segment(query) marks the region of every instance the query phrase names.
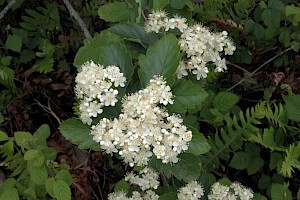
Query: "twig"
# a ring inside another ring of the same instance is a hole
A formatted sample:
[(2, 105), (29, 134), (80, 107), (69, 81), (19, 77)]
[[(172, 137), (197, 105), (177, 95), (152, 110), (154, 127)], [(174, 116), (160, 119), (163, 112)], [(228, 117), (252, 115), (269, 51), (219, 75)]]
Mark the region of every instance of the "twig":
[(8, 11), (16, 2), (16, 0), (11, 0), (7, 5), (0, 13), (0, 19), (2, 19)]
[(254, 75), (254, 74), (266, 65), (281, 55), (285, 53), (295, 47), (296, 46), (293, 46), (283, 51), (275, 56), (268, 60), (252, 72), (249, 75), (242, 79), (237, 83), (225, 91), (229, 91), (233, 89), (237, 86), (239, 85), (247, 79)]
[(87, 38), (91, 38), (91, 35), (88, 30), (84, 22), (74, 9), (69, 1), (70, 0), (62, 0), (65, 5), (69, 11), (70, 15), (73, 16), (78, 23), (84, 33), (85, 37)]
[(50, 114), (57, 120), (60, 125), (61, 123), (61, 122), (59, 118), (52, 110), (50, 106), (50, 103), (48, 99), (48, 107), (47, 107), (43, 105), (36, 99), (34, 99), (42, 109), (43, 109)]
[(246, 74), (250, 74), (250, 72), (243, 68), (238, 66), (238, 65), (235, 64), (228, 61), (226, 61), (226, 64), (230, 65), (236, 68), (241, 70), (242, 71)]

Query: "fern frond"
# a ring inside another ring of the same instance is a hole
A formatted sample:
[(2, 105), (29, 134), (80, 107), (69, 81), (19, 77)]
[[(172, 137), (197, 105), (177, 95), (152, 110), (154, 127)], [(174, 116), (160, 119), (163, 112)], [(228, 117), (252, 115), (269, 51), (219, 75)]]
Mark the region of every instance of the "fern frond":
[(290, 145), (288, 150), (286, 150), (286, 155), (285, 159), (282, 164), (281, 171), (282, 175), (286, 177), (292, 177), (292, 172), (294, 172), (294, 169), (292, 168), (298, 168), (296, 169), (300, 170), (300, 143), (298, 143), (296, 147), (295, 144), (292, 144)]
[(273, 124), (278, 126), (284, 130), (284, 132), (286, 132), (287, 122), (288, 120), (286, 111), (282, 105), (283, 104), (279, 104), (278, 107), (275, 103), (271, 105), (269, 104), (266, 105), (265, 115), (269, 122), (272, 122)]
[(244, 139), (249, 137), (255, 134), (261, 130), (254, 125), (261, 124), (259, 120), (265, 117), (265, 102), (262, 102), (251, 108), (246, 110), (245, 115), (241, 110), (239, 114), (239, 119), (234, 115), (231, 119), (229, 116), (225, 117), (226, 124), (225, 128), (221, 128), (220, 133), (216, 133), (213, 138), (210, 138), (209, 143), (211, 147), (211, 151), (201, 157), (204, 169), (211, 171), (219, 167), (220, 163), (220, 159), (228, 161), (230, 157), (230, 153), (236, 151), (242, 147)]
[(45, 7), (47, 8), (42, 7), (38, 7), (37, 10), (39, 11), (28, 9), (26, 9), (27, 16), (22, 16), (23, 23), (21, 21), (20, 25), (23, 29), (34, 32), (51, 31), (55, 30), (56, 27), (60, 27), (60, 23), (59, 21), (60, 19), (58, 11), (58, 4), (56, 3), (51, 3), (45, 2)]

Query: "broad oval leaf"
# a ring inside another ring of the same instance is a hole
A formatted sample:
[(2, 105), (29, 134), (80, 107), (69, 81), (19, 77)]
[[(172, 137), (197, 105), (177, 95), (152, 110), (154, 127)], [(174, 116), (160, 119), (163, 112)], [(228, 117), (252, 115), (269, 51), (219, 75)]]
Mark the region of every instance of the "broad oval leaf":
[(289, 190), (287, 185), (285, 184), (283, 184), (273, 183), (271, 187), (271, 199), (274, 200), (290, 200), (294, 199), (292, 198), (292, 194), (290, 190)]
[(36, 167), (32, 165), (31, 165), (26, 168), (29, 170), (30, 178), (35, 184), (40, 185), (44, 185), (46, 180), (47, 180), (48, 176), (48, 174), (47, 170), (45, 166), (37, 167)]
[(213, 101), (213, 106), (218, 109), (218, 110), (222, 112), (226, 112), (230, 110), (239, 100), (239, 96), (233, 93), (229, 92), (221, 92), (216, 95), (214, 100)]
[(93, 38), (84, 40), (84, 46), (79, 49), (75, 56), (74, 62), (74, 66), (79, 67), (86, 62), (91, 60), (95, 62), (95, 63), (99, 63), (101, 64), (102, 60), (100, 52), (104, 45), (112, 43), (121, 43), (122, 39), (118, 36), (115, 34), (108, 31), (102, 31), (101, 34), (95, 34)]
[(73, 182), (71, 174), (69, 173), (70, 172), (64, 169), (61, 169), (56, 175), (56, 179), (58, 179), (62, 180), (68, 184), (70, 186), (72, 183)]
[(144, 26), (141, 25), (136, 23), (130, 23), (128, 24), (117, 24), (111, 27), (109, 30), (121, 37), (125, 39), (127, 39), (134, 42), (137, 42), (143, 45), (143, 46), (148, 45), (155, 43), (155, 41), (159, 39), (159, 38), (158, 34), (152, 33), (146, 33), (144, 30)]
[(33, 134), (34, 140), (35, 140), (37, 144), (44, 144), (46, 143), (46, 139), (50, 136), (50, 129), (49, 125), (45, 124), (43, 125), (41, 125)]
[(139, 60), (140, 70), (139, 68), (138, 73), (142, 86), (146, 86), (152, 78), (156, 75), (160, 75), (164, 77), (169, 85), (173, 85), (174, 81), (174, 76), (179, 64), (181, 57), (180, 50), (177, 38), (173, 35), (169, 34), (159, 40), (153, 45), (149, 47), (145, 55), (139, 56)]
[(172, 92), (174, 96), (173, 100), (175, 100), (173, 104), (168, 106), (169, 109), (175, 112), (177, 112), (182, 113), (187, 111), (187, 109), (192, 109), (196, 107), (194, 106), (198, 106), (201, 105), (208, 95), (208, 93), (199, 85), (197, 85), (188, 80), (189, 81), (181, 80), (177, 82), (176, 81), (172, 88)]
[(53, 186), (55, 182), (55, 179), (52, 177), (51, 177), (47, 179), (45, 183), (45, 186), (46, 190), (51, 197), (55, 198), (55, 195), (53, 190)]
[(191, 181), (196, 180), (198, 179), (201, 173), (201, 161), (199, 157), (195, 155), (187, 153), (182, 153), (184, 154), (179, 155), (179, 162), (174, 165), (171, 166), (171, 170), (173, 175), (178, 179), (187, 182)]
[(286, 108), (288, 118), (295, 121), (300, 121), (300, 95), (291, 95), (287, 96), (284, 96), (283, 98), (285, 102), (285, 110)]
[(18, 192), (19, 191), (15, 188), (12, 187), (8, 188), (8, 189), (4, 191), (0, 197), (1, 200), (19, 200), (20, 198)]
[(105, 20), (107, 22), (121, 22), (128, 21), (130, 18), (130, 10), (126, 2), (116, 2), (112, 3), (107, 3), (99, 8), (98, 13), (101, 19)]
[(0, 141), (5, 141), (9, 140), (9, 138), (5, 132), (1, 131), (0, 132)]
[(39, 156), (40, 154), (39, 150), (33, 149), (26, 151), (25, 155), (24, 153), (24, 158), (26, 161), (31, 160)]
[(127, 84), (129, 82), (134, 71), (131, 59), (131, 55), (127, 52), (123, 44), (121, 43), (110, 43), (112, 44), (107, 44), (103, 46), (100, 52), (97, 52), (100, 54), (101, 62), (104, 66), (113, 65), (115, 65), (121, 69), (119, 70), (123, 73), (127, 80)]
[(74, 144), (78, 145), (80, 149), (85, 149), (100, 150), (100, 144), (94, 141), (92, 135), (90, 135), (90, 126), (87, 125), (82, 123), (79, 119), (68, 119), (64, 121), (63, 121), (61, 125), (60, 124), (59, 129), (64, 137), (68, 140), (69, 140)]
[(55, 181), (53, 185), (53, 192), (54, 194), (56, 199), (59, 200), (71, 200), (71, 192), (70, 188), (67, 183), (59, 179)]
[(236, 153), (235, 153), (229, 165), (231, 167), (239, 170), (243, 170), (247, 168), (249, 164), (250, 159), (250, 155), (245, 152), (241, 151)]
[(23, 132), (19, 131), (21, 132), (15, 132), (14, 135), (15, 141), (17, 145), (23, 148), (29, 148), (29, 144), (32, 142), (33, 138), (32, 134), (28, 132)]
[(20, 52), (19, 53), (21, 52), (22, 44), (22, 38), (18, 35), (9, 35), (7, 39), (5, 44), (6, 48), (16, 52)]
[(195, 128), (189, 127), (193, 134), (192, 140), (189, 142), (189, 146), (187, 151), (185, 152), (187, 153), (191, 153), (195, 155), (199, 155), (207, 153), (211, 148), (212, 147), (208, 144), (207, 140), (204, 135), (196, 130)]

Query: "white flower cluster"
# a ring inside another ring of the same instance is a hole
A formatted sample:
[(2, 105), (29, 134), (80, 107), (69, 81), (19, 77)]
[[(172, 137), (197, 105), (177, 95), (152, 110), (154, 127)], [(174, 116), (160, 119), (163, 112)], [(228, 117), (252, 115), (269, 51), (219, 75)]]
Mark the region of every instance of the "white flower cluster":
[(157, 172), (150, 168), (146, 167), (138, 173), (140, 174), (138, 175), (136, 175), (132, 172), (126, 175), (125, 177), (125, 181), (129, 182), (130, 184), (134, 184), (139, 186), (143, 191), (153, 188), (153, 189), (157, 189), (159, 185), (159, 181), (158, 180), (159, 176)]
[(232, 200), (251, 200), (253, 197), (254, 196), (252, 190), (247, 188), (239, 183), (237, 182), (232, 183), (229, 187), (227, 186), (222, 185), (218, 182), (217, 182), (212, 185), (210, 193), (208, 196), (208, 199), (211, 200), (225, 200), (223, 199)]
[(228, 38), (228, 34), (225, 30), (221, 33), (212, 33), (206, 28), (199, 24), (191, 26), (184, 30), (179, 41), (180, 49), (186, 53), (187, 59), (186, 61), (181, 61), (179, 69), (177, 72), (178, 78), (186, 76), (187, 70), (190, 71), (197, 76), (197, 80), (202, 78), (206, 78), (209, 71), (206, 64), (212, 63), (216, 66), (215, 71), (220, 72), (227, 70), (226, 62), (225, 58), (221, 58), (220, 54), (223, 50), (226, 55), (232, 55), (236, 48), (233, 44), (233, 42)]
[(158, 33), (160, 29), (165, 29), (163, 30), (168, 31), (169, 29), (173, 29), (177, 28), (182, 32), (188, 27), (186, 23), (186, 19), (179, 16), (174, 16), (174, 18), (168, 18), (166, 12), (162, 11), (157, 11), (150, 13), (145, 23), (145, 31), (148, 32), (154, 32)]
[(187, 127), (182, 124), (183, 120), (179, 115), (169, 115), (166, 110), (162, 107), (173, 103), (171, 88), (167, 85), (165, 80), (161, 77), (157, 76), (150, 80), (150, 84), (144, 89), (124, 98), (122, 113), (120, 114), (118, 119), (111, 120), (104, 118), (95, 126), (93, 126), (91, 132), (94, 140), (100, 143), (102, 149), (103, 149), (108, 153), (118, 152), (123, 159), (125, 163), (129, 163), (130, 167), (136, 165), (142, 166), (147, 165), (150, 158), (153, 154), (164, 163), (177, 163), (178, 161), (177, 155), (188, 149), (188, 143), (192, 137), (192, 132), (187, 129)]
[(198, 184), (197, 181), (191, 181), (183, 187), (178, 190), (179, 191), (177, 195), (178, 199), (179, 200), (197, 200), (204, 196), (204, 190), (202, 186), (203, 185)]
[(146, 167), (138, 173), (140, 175), (136, 175), (132, 172), (126, 175), (125, 177), (125, 181), (129, 182), (131, 184), (138, 185), (143, 192), (141, 193), (137, 191), (132, 192), (132, 197), (126, 197), (126, 196), (125, 192), (117, 192), (109, 194), (108, 199), (109, 200), (113, 200), (117, 199), (122, 200), (158, 200), (159, 196), (153, 191), (150, 189), (157, 189), (159, 185), (159, 181), (158, 180), (159, 176), (157, 172), (150, 168)]
[(197, 80), (202, 78), (206, 78), (209, 71), (207, 65), (208, 64), (213, 63), (216, 67), (214, 72), (222, 72), (227, 70), (226, 60), (221, 58), (220, 53), (224, 51), (224, 55), (232, 55), (236, 48), (231, 40), (228, 36), (228, 34), (225, 30), (221, 33), (213, 33), (211, 32), (200, 24), (189, 26), (186, 23), (186, 19), (178, 16), (169, 19), (164, 11), (153, 11), (149, 16), (145, 24), (145, 32), (154, 32), (158, 33), (160, 29), (164, 29), (166, 31), (177, 28), (182, 32), (179, 42), (180, 47), (181, 51), (185, 53), (187, 58), (186, 60), (182, 60), (178, 68), (177, 72), (177, 76), (179, 79), (183, 77), (188, 75), (188, 72), (191, 72), (197, 76)]
[(122, 191), (111, 193), (108, 195), (108, 200), (157, 200), (159, 199), (159, 195), (157, 195), (154, 191), (150, 190), (149, 190), (142, 194), (137, 191), (133, 191), (132, 196), (133, 197), (127, 197), (125, 192)]
[(126, 79), (120, 71), (119, 67), (113, 66), (109, 66), (105, 68), (101, 65), (96, 64), (92, 61), (86, 63), (82, 65), (81, 70), (77, 75), (75, 79), (76, 84), (75, 89), (76, 96), (79, 98), (80, 102), (79, 108), (80, 112), (80, 118), (83, 123), (91, 125), (92, 121), (92, 117), (95, 117), (103, 112), (103, 106), (115, 106), (116, 102), (118, 101), (116, 97), (118, 93), (117, 87), (124, 87), (125, 85)]

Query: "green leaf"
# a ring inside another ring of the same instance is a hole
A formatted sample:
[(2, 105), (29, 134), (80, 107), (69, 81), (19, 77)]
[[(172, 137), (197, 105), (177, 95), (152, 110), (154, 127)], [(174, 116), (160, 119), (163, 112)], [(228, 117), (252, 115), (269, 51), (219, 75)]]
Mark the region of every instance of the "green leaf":
[(291, 36), (291, 31), (288, 29), (281, 29), (280, 31), (279, 38), (278, 38), (280, 42), (284, 44), (285, 48), (286, 47), (290, 46)]
[(265, 34), (265, 30), (263, 26), (258, 23), (255, 23), (254, 26), (254, 35), (255, 35), (257, 39), (261, 39), (264, 38)]
[(285, 8), (285, 12), (286, 16), (293, 16), (293, 18), (292, 22), (294, 26), (298, 26), (298, 24), (300, 21), (300, 7), (295, 7), (295, 5), (287, 5)]
[(55, 183), (55, 179), (52, 177), (48, 178), (45, 182), (45, 186), (46, 190), (51, 197), (55, 198), (55, 195), (53, 190), (53, 186)]
[(99, 8), (98, 13), (101, 19), (105, 20), (107, 22), (124, 22), (129, 20), (130, 18), (130, 10), (126, 2), (116, 2), (112, 3), (107, 3)]
[(27, 187), (24, 191), (24, 193), (28, 199), (37, 199), (36, 194), (36, 189), (35, 185), (36, 187), (35, 183), (34, 183), (30, 181), (28, 185), (27, 186)]
[(7, 190), (10, 188), (13, 188), (14, 186), (17, 182), (14, 178), (9, 178), (5, 180), (0, 187), (0, 196)]
[(236, 153), (235, 153), (229, 165), (231, 167), (239, 170), (243, 170), (247, 168), (249, 164), (250, 159), (250, 155), (245, 152), (241, 151)]
[(68, 140), (69, 140), (74, 144), (79, 145), (79, 148), (84, 149), (100, 150), (100, 144), (94, 141), (92, 135), (90, 135), (90, 126), (82, 123), (80, 120), (76, 119), (68, 119), (64, 121), (63, 121), (61, 125), (60, 124), (59, 129), (64, 137)]
[(152, 33), (146, 33), (144, 30), (144, 26), (140, 25), (142, 24), (132, 23), (128, 23), (130, 24), (117, 24), (113, 26), (109, 29), (110, 31), (125, 39), (135, 42), (137, 42), (144, 46), (145, 44), (148, 45), (155, 43), (155, 41), (159, 39), (159, 38), (158, 34)]
[(287, 185), (286, 184), (282, 185), (284, 184), (273, 183), (271, 187), (271, 199), (274, 200), (292, 200), (293, 198), (292, 199), (292, 194), (290, 190), (289, 190)]
[(169, 164), (162, 163), (162, 160), (160, 159), (158, 159), (154, 156), (152, 156), (148, 164), (148, 166), (156, 170), (157, 171), (164, 173), (164, 175), (168, 178), (170, 178), (172, 174), (171, 170), (172, 168), (173, 167)]
[(283, 158), (281, 154), (277, 152), (272, 152), (270, 155), (269, 169), (272, 170), (274, 170), (278, 165), (278, 163), (283, 161)]
[(13, 156), (14, 150), (14, 145), (13, 141), (8, 141), (2, 145), (2, 149), (1, 152), (2, 152), (7, 156)]
[(160, 10), (164, 8), (164, 7), (168, 5), (169, 1), (170, 0), (153, 0), (153, 10)]
[(187, 182), (198, 179), (201, 173), (201, 161), (199, 157), (192, 154), (186, 153), (182, 153), (184, 154), (179, 155), (179, 162), (174, 165), (171, 166), (172, 174), (178, 179)]
[(2, 84), (6, 86), (8, 88), (12, 90), (12, 92), (15, 92), (16, 88), (15, 84), (14, 83), (15, 74), (14, 70), (8, 67), (2, 66), (0, 64), (0, 84)]
[(8, 189), (4, 191), (0, 197), (1, 200), (19, 200), (20, 198), (18, 192), (19, 191), (15, 188), (12, 187), (8, 188)]
[(45, 160), (54, 160), (56, 159), (57, 151), (53, 148), (49, 147), (45, 147), (41, 149), (43, 156), (44, 154)]
[(199, 85), (197, 85), (188, 80), (179, 80), (181, 81), (176, 81), (173, 87), (172, 88), (172, 92), (174, 96), (174, 103), (171, 105), (169, 105), (170, 110), (174, 111), (175, 112), (183, 113), (187, 111), (187, 109), (192, 109), (196, 107), (197, 106), (201, 105), (208, 95), (208, 93)]
[(264, 21), (265, 25), (269, 26), (270, 27), (279, 27), (280, 25), (281, 16), (281, 12), (275, 9), (267, 9), (263, 11), (262, 16), (262, 20)]
[(239, 99), (239, 96), (233, 93), (229, 92), (219, 92), (215, 97), (213, 101), (213, 106), (219, 110), (219, 111), (224, 112), (228, 112), (234, 105), (238, 103)]
[(125, 74), (124, 75), (126, 78), (128, 83), (130, 80), (134, 70), (133, 67), (131, 60), (131, 56), (126, 50), (124, 46), (120, 43), (111, 43), (113, 44), (108, 44), (104, 45), (100, 52), (98, 52), (100, 55), (101, 63), (105, 66), (111, 65), (115, 65), (120, 68), (120, 71)]
[(15, 141), (17, 145), (23, 148), (29, 148), (30, 146), (31, 141), (33, 140), (33, 135), (32, 137), (31, 133), (27, 132), (15, 132), (14, 135)]
[(19, 52), (21, 52), (22, 44), (22, 38), (18, 35), (9, 35), (7, 39), (5, 44), (6, 48), (7, 48), (13, 51), (21, 53)]
[(33, 149), (26, 151), (26, 153), (24, 154), (24, 158), (26, 161), (31, 160), (38, 157), (40, 154), (40, 152), (39, 151), (35, 149)]
[(164, 194), (160, 196), (158, 200), (170, 200), (177, 199), (177, 193), (175, 192), (171, 192)]
[(170, 0), (170, 4), (173, 8), (177, 9), (181, 9), (184, 8), (185, 4), (186, 4), (186, 0)]
[(148, 48), (146, 55), (141, 55), (139, 58), (139, 62), (140, 68), (138, 71), (139, 77), (143, 86), (146, 86), (152, 78), (156, 75), (162, 75), (167, 81), (168, 85), (172, 85), (174, 82), (174, 76), (178, 67), (181, 56), (179, 49), (178, 41), (176, 37), (171, 34), (166, 35), (166, 36), (159, 40), (153, 45)]
[(288, 118), (295, 121), (300, 121), (300, 95), (290, 95), (288, 96), (284, 96), (283, 98), (285, 102), (285, 110), (286, 108)]
[(60, 169), (62, 170), (59, 170), (55, 177), (57, 178), (55, 179), (59, 179), (62, 180), (68, 184), (70, 186), (72, 183), (73, 182), (71, 174), (69, 173), (70, 172), (64, 169)]
[(36, 167), (32, 165), (31, 165), (26, 168), (28, 169), (30, 176), (30, 178), (35, 184), (40, 185), (44, 185), (46, 180), (47, 180), (48, 176), (48, 174), (47, 170), (45, 166), (40, 167)]
[(299, 187), (297, 194), (297, 200), (300, 200), (300, 189)]
[(252, 199), (253, 200), (268, 200), (266, 197), (258, 193), (254, 193), (254, 195)]
[(258, 172), (264, 165), (264, 160), (262, 158), (258, 157), (256, 158), (252, 159), (254, 158), (252, 158), (247, 168), (247, 171), (248, 175), (252, 175)]
[(45, 158), (41, 153), (40, 153), (37, 157), (32, 160), (30, 160), (31, 164), (35, 167), (40, 167), (44, 164)]
[(53, 191), (54, 195), (57, 200), (71, 200), (71, 192), (70, 188), (67, 183), (59, 179), (55, 181), (53, 185)]
[(196, 130), (195, 128), (190, 127), (188, 128), (192, 131), (193, 135), (192, 139), (189, 143), (189, 147), (186, 153), (191, 153), (195, 155), (199, 155), (207, 153), (211, 148), (212, 147), (208, 144), (207, 140), (204, 135)]
[(118, 36), (115, 34), (108, 31), (102, 31), (101, 34), (95, 34), (93, 38), (84, 40), (84, 46), (79, 49), (75, 56), (74, 63), (75, 66), (78, 67), (90, 60), (94, 61), (96, 63), (100, 63), (100, 65), (102, 61), (101, 54), (98, 52), (102, 52), (102, 49), (105, 45), (113, 43), (122, 43), (122, 39)]
[(253, 31), (255, 26), (255, 22), (251, 19), (248, 19), (245, 24), (244, 28), (247, 33), (249, 33)]
[(46, 140), (50, 135), (50, 129), (49, 125), (45, 124), (43, 125), (41, 125), (33, 134), (34, 139), (36, 143), (42, 145), (46, 144)]
[(282, 1), (280, 0), (269, 0), (268, 3), (268, 8), (270, 8), (274, 10), (278, 10), (280, 11), (284, 10), (284, 5)]
[(9, 140), (9, 138), (5, 132), (1, 131), (0, 132), (0, 141), (5, 141)]
[(1, 64), (6, 67), (10, 66), (11, 64), (11, 62), (13, 57), (9, 56), (4, 56), (6, 57), (2, 57), (1, 60)]
[(129, 187), (130, 187), (129, 183), (125, 181), (124, 177), (123, 179), (122, 179), (119, 181), (118, 182), (115, 186), (114, 188), (114, 192), (123, 191), (125, 191), (127, 193), (129, 191)]
[(31, 69), (34, 71), (46, 74), (47, 73), (53, 71), (54, 59), (51, 57), (46, 57), (41, 60), (39, 60), (33, 65)]

